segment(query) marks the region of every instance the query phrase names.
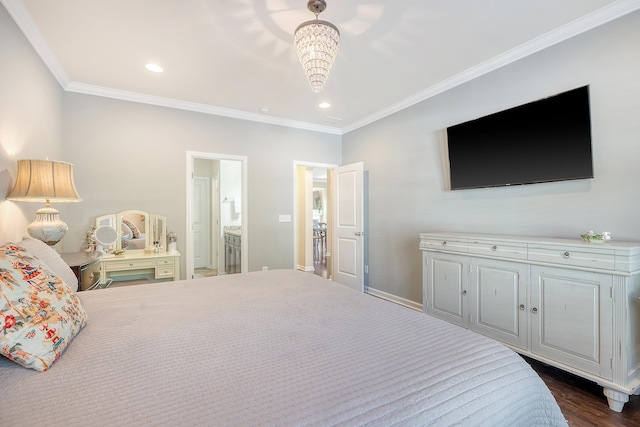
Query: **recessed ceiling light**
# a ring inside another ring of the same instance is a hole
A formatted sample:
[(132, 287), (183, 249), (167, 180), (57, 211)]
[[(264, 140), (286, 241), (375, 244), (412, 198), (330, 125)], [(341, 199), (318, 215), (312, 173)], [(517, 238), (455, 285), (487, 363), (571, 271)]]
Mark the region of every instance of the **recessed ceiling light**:
[(147, 70), (158, 73), (163, 72), (163, 68), (160, 65), (151, 63), (150, 64), (146, 64), (145, 67)]
[(319, 104), (319, 108), (324, 108), (322, 109), (330, 108), (331, 106), (331, 104), (327, 102), (323, 102)]

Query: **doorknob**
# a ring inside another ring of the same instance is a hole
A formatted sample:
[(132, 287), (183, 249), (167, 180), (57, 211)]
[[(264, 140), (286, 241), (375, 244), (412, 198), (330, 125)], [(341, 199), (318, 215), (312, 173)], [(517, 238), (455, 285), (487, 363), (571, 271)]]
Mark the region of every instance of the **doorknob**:
[(364, 234), (364, 232), (355, 232), (355, 235), (358, 236), (363, 236)]

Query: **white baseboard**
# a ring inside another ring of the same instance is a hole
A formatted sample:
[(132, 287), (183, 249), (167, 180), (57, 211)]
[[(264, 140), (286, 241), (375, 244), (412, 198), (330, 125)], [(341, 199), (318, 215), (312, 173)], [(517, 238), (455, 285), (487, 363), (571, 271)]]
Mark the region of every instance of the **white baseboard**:
[(297, 270), (305, 272), (311, 272), (315, 271), (315, 270), (314, 266), (307, 266), (297, 265)]
[(378, 297), (397, 304), (402, 305), (408, 308), (418, 311), (422, 312), (423, 308), (422, 303), (420, 303), (399, 297), (370, 287), (366, 287), (365, 293)]

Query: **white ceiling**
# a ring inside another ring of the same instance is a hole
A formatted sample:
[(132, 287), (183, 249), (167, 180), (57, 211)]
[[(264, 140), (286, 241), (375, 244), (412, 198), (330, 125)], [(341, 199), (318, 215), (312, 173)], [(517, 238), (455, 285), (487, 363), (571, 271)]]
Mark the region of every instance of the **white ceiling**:
[[(307, 0), (0, 0), (4, 5), (61, 84), (66, 90), (125, 99), (338, 134), (350, 131), (478, 76), (640, 8), (639, 0), (327, 0), (327, 9), (319, 17), (336, 25), (341, 33), (341, 49), (323, 92), (318, 94), (312, 92), (294, 51), (292, 34), (299, 24), (314, 17), (307, 9)], [(150, 62), (159, 63), (166, 70), (160, 74), (150, 73), (143, 66)], [(319, 101), (328, 101), (333, 105), (328, 111), (318, 108)]]

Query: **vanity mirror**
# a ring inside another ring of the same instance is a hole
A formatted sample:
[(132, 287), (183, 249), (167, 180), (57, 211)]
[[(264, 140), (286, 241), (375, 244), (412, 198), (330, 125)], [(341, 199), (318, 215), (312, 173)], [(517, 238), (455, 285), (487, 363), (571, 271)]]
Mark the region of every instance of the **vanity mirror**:
[(100, 216), (96, 218), (96, 228), (102, 226), (109, 226), (115, 228), (117, 235), (117, 240), (109, 247), (105, 248), (105, 250), (117, 251), (122, 249), (133, 250), (144, 250), (163, 253), (166, 252), (166, 217), (138, 210), (128, 210)]

